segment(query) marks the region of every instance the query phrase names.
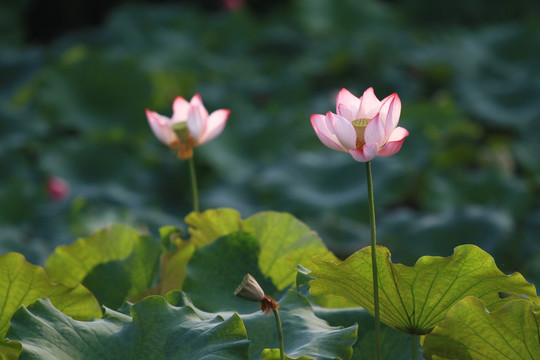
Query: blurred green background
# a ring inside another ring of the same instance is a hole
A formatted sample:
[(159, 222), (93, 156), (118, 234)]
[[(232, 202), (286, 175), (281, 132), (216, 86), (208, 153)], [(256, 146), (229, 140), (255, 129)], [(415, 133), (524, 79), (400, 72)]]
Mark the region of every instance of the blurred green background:
[[(234, 10), (219, 1), (149, 2), (121, 1), (1, 1), (0, 8), (0, 252), (20, 251), (33, 263), (41, 264), (56, 245), (68, 243), (114, 221), (154, 233), (162, 225), (183, 226), (183, 218), (191, 209), (188, 167), (152, 135), (144, 113), (145, 107), (170, 116), (173, 98), (200, 93), (209, 111), (227, 107), (232, 112), (222, 135), (195, 151), (202, 208), (236, 207), (245, 217), (262, 210), (289, 211), (318, 232), (330, 249), (342, 258), (370, 242), (364, 164), (355, 162), (349, 155), (331, 150), (320, 143), (309, 123), (310, 114), (334, 110), (336, 93), (344, 86), (359, 96), (371, 85), (380, 99), (396, 91), (404, 103), (400, 124), (411, 132), (399, 154), (389, 158), (376, 158), (373, 165), (379, 243), (389, 246), (394, 261), (411, 265), (422, 255), (449, 256), (456, 245), (473, 242), (492, 254), (503, 272), (521, 271), (530, 282), (540, 283), (540, 5), (536, 0), (435, 2), (428, 0), (379, 1), (369, 0), (332, 0), (244, 1)], [(47, 192), (47, 181), (60, 176), (70, 185), (68, 197), (54, 201)]]

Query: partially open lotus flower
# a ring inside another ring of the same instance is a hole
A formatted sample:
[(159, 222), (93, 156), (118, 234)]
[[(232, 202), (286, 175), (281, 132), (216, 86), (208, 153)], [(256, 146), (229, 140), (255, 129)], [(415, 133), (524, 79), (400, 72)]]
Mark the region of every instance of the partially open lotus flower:
[(397, 94), (393, 94), (380, 101), (375, 95), (373, 90), (370, 86), (359, 99), (346, 89), (342, 89), (337, 96), (336, 114), (329, 112), (325, 115), (315, 114), (311, 115), (311, 123), (318, 137), (327, 147), (336, 150), (350, 153), (353, 158), (360, 162), (368, 162), (376, 156), (391, 156), (398, 152), (409, 133), (405, 128), (398, 126), (401, 109), (401, 102)]
[(209, 115), (205, 107), (199, 94), (195, 94), (189, 102), (180, 96), (176, 98), (173, 104), (173, 114), (171, 118), (166, 117), (146, 108), (146, 114), (151, 128), (155, 135), (161, 142), (178, 151), (179, 158), (184, 159), (190, 159), (193, 155), (193, 148), (201, 145), (213, 139), (221, 133), (226, 123), (230, 110), (224, 109), (217, 110)]

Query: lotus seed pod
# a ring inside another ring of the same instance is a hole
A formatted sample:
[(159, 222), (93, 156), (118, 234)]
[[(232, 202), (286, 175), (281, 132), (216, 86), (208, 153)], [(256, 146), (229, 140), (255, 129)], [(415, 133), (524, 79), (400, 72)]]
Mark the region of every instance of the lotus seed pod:
[(236, 297), (237, 296), (250, 301), (259, 302), (263, 301), (265, 297), (264, 291), (262, 289), (253, 276), (246, 274), (241, 284), (237, 288), (234, 293)]

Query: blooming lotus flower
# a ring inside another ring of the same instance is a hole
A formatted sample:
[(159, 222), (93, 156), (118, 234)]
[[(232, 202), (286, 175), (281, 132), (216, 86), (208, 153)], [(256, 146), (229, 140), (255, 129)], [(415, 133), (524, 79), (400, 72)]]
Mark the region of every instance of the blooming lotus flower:
[(328, 147), (332, 149), (349, 153), (357, 162), (368, 162), (376, 156), (391, 156), (398, 152), (409, 133), (404, 127), (397, 127), (401, 110), (401, 103), (397, 94), (392, 94), (381, 101), (375, 96), (373, 88), (369, 87), (359, 99), (344, 88), (339, 93), (337, 97), (336, 114), (329, 112), (325, 115), (315, 114), (311, 115), (311, 123), (319, 139)]
[(193, 148), (201, 145), (213, 139), (221, 133), (226, 123), (230, 110), (224, 109), (217, 110), (209, 115), (205, 107), (199, 94), (195, 94), (189, 102), (180, 96), (176, 98), (173, 104), (173, 114), (171, 118), (166, 117), (146, 108), (147, 119), (154, 134), (161, 142), (178, 151), (178, 156), (182, 159), (190, 159), (193, 155)]

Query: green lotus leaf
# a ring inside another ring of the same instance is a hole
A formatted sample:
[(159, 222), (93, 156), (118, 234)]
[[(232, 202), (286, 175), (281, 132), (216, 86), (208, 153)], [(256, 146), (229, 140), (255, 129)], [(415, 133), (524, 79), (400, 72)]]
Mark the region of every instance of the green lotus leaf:
[[(352, 351), (352, 346), (356, 340), (356, 334), (358, 326), (354, 321), (369, 317), (370, 328), (373, 324), (372, 316), (368, 314), (359, 317), (346, 313), (348, 323), (346, 327), (337, 324), (331, 325), (324, 319), (329, 318), (333, 320), (343, 320), (342, 309), (327, 309), (324, 318), (318, 317), (307, 298), (295, 291), (289, 290), (278, 302), (280, 306), (279, 312), (283, 329), (286, 354), (292, 358), (312, 357), (318, 359), (350, 358)], [(266, 315), (259, 309), (255, 309), (252, 313), (239, 314), (245, 325), (250, 342), (250, 350), (249, 359), (260, 359), (276, 353), (279, 359), (279, 351), (275, 352), (279, 345), (275, 319), (272, 313)], [(175, 306), (188, 306), (195, 309), (201, 318), (207, 318), (216, 315), (196, 309), (191, 300), (184, 292), (174, 291), (166, 295), (167, 301)], [(357, 307), (355, 311), (365, 312)], [(230, 317), (230, 312), (222, 314)], [(329, 315), (330, 313), (339, 314), (336, 316)], [(249, 303), (246, 299), (241, 301)]]
[[(357, 325), (358, 329), (358, 339), (353, 348), (353, 354), (352, 358), (358, 360), (370, 360), (376, 358), (376, 343), (374, 327), (374, 317), (364, 309), (359, 307), (349, 308), (326, 308), (315, 306), (314, 309), (316, 315), (333, 326), (348, 326)], [(381, 337), (383, 345), (382, 352), (382, 359), (387, 360), (410, 360), (411, 354), (411, 342), (410, 335), (404, 333), (396, 330), (384, 324), (381, 324)]]
[(151, 296), (136, 304), (131, 309), (132, 321), (123, 320), (124, 315), (86, 322), (75, 321), (54, 308), (47, 299), (39, 300), (27, 308), (23, 307), (13, 316), (11, 329), (8, 333), (9, 337), (22, 343), (23, 347), (20, 359), (60, 360), (85, 359), (89, 360), (144, 359), (247, 359), (249, 344), (244, 326), (238, 315), (233, 315), (225, 319), (215, 315), (202, 318), (193, 308), (187, 306), (175, 307), (169, 304), (163, 297)]
[[(411, 335), (403, 333), (381, 323), (381, 341), (383, 345), (382, 348), (382, 359), (387, 360), (411, 360)], [(354, 352), (353, 358), (357, 360), (371, 360), (377, 358), (376, 343), (376, 339), (374, 327), (374, 320), (373, 317), (369, 323), (364, 323), (364, 325), (369, 325), (370, 329), (359, 329), (358, 341), (355, 344), (353, 348)]]
[(119, 224), (112, 224), (85, 238), (81, 238), (69, 246), (58, 246), (46, 262), (45, 268), (52, 281), (69, 285), (81, 282), (92, 291), (100, 303), (112, 308), (118, 308), (126, 299), (148, 290), (155, 278), (159, 267), (160, 241), (148, 236), (142, 235), (135, 229)]
[(270, 277), (280, 291), (294, 284), (296, 279), (296, 265), (309, 263), (313, 256), (318, 256), (328, 261), (336, 261), (337, 259), (326, 247), (317, 234), (306, 225), (290, 214), (269, 211), (256, 214), (246, 219), (242, 224), (243, 230), (252, 234), (259, 240), (261, 251), (259, 259), (259, 265), (263, 274)]
[[(391, 263), (389, 249), (377, 246), (377, 260), (379, 276), (379, 288), (381, 321), (401, 331), (416, 334), (425, 334), (430, 332), (437, 323), (443, 320), (448, 310), (457, 302), (467, 296), (477, 296), (485, 302), (488, 309), (495, 309), (509, 300), (498, 297), (498, 291), (536, 297), (536, 291), (533, 285), (529, 283), (518, 273), (508, 276), (501, 272), (490, 255), (474, 245), (463, 245), (455, 248), (454, 255), (445, 258), (441, 257), (427, 256), (420, 258), (413, 267)], [(313, 258), (317, 268), (310, 274), (316, 278), (310, 282), (312, 294), (334, 294), (343, 296), (373, 313), (371, 254), (371, 247), (366, 247), (339, 264), (318, 258)]]
[(275, 286), (281, 291), (294, 283), (296, 278), (296, 265), (310, 263), (312, 256), (318, 256), (329, 261), (336, 261), (337, 259), (326, 247), (317, 234), (306, 225), (288, 213), (270, 212), (260, 212), (244, 220), (240, 219), (240, 215), (236, 210), (228, 209), (218, 209), (216, 210), (209, 210), (202, 213), (191, 213), (185, 220), (190, 226), (189, 231), (192, 237), (192, 241), (198, 246), (208, 244), (220, 237), (238, 231), (250, 232), (259, 242), (260, 248), (259, 267), (264, 275), (271, 278)]
[(40, 298), (48, 297), (61, 311), (74, 318), (81, 320), (88, 320), (92, 318), (100, 318), (102, 314), (100, 307), (94, 296), (82, 285), (67, 286), (59, 284), (52, 284), (42, 267), (28, 263), (22, 255), (17, 253), (8, 253), (0, 256), (0, 302), (0, 338), (4, 338), (9, 326), (10, 317), (23, 305), (28, 305)]
[[(309, 280), (315, 279), (310, 275), (311, 271), (301, 266), (298, 266), (297, 288), (311, 303), (315, 299), (317, 304), (320, 304), (320, 298), (324, 300), (322, 306), (313, 305), (316, 316), (326, 321), (333, 326), (347, 326), (358, 325), (358, 339), (353, 348), (354, 352), (352, 358), (360, 360), (368, 360), (376, 358), (374, 319), (365, 309), (355, 306), (349, 301), (341, 297), (335, 296), (319, 296), (315, 297), (309, 293)], [(396, 330), (384, 324), (381, 324), (381, 335), (384, 346), (382, 349), (382, 358), (386, 360), (410, 360), (410, 335), (404, 333)], [(338, 299), (342, 299), (341, 303)], [(352, 307), (344, 307), (348, 305)]]
[(431, 333), (426, 336), (423, 343), (424, 351), (424, 357), (429, 360), (439, 360), (514, 359), (522, 359), (535, 360), (539, 358), (540, 352), (540, 311), (534, 311), (534, 306), (530, 301), (523, 299), (512, 300), (497, 310), (492, 312), (487, 311), (486, 306), (482, 300), (472, 296), (465, 298), (454, 305), (448, 312), (445, 319), (437, 325)]
[[(321, 360), (326, 359), (350, 359), (353, 352), (353, 345), (357, 339), (357, 324), (345, 328), (341, 326), (331, 326), (324, 320), (316, 316), (307, 298), (290, 289), (279, 302), (280, 307), (279, 312), (283, 328), (285, 353), (292, 359), (307, 359), (312, 358)], [(265, 315), (261, 310), (254, 313), (242, 316), (251, 343), (250, 348), (250, 359), (266, 359), (275, 359), (276, 353), (279, 360), (279, 350), (275, 351), (279, 346), (275, 320), (273, 314)]]
[(257, 311), (260, 307), (259, 303), (250, 302), (234, 296), (234, 291), (242, 281), (243, 277), (248, 273), (255, 277), (266, 293), (272, 296), (276, 295), (276, 289), (270, 280), (263, 275), (259, 269), (258, 262), (260, 247), (258, 240), (249, 233), (241, 232), (236, 232), (221, 238), (206, 246), (196, 249), (186, 269), (186, 277), (183, 288), (186, 293), (197, 307), (205, 311), (215, 312), (229, 310), (236, 311), (240, 313), (249, 313)]

